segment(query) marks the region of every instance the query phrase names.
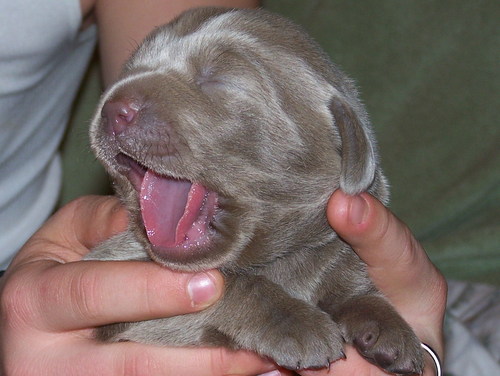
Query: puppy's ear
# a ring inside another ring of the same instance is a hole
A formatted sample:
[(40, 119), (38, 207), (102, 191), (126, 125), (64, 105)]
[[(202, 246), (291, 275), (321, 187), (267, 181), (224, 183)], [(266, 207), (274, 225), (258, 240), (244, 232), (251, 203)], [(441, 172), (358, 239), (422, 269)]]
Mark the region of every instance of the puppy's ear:
[(345, 100), (335, 95), (330, 104), (330, 109), (339, 132), (341, 143), (340, 153), (342, 158), (341, 163), (340, 188), (346, 193), (352, 195), (358, 194), (369, 189), (374, 180), (377, 164), (374, 141), (368, 132), (370, 131), (364, 128), (362, 123), (355, 111)]

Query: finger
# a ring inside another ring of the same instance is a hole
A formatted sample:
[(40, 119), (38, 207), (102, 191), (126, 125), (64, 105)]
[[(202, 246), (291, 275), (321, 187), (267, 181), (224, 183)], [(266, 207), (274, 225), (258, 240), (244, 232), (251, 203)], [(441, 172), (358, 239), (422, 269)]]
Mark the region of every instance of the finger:
[[(351, 346), (346, 346), (345, 351), (346, 359), (342, 359), (335, 362), (330, 365), (329, 369), (324, 369), (315, 371), (311, 370), (303, 371), (299, 372), (301, 376), (334, 376), (338, 375), (347, 376), (363, 376), (367, 375), (372, 376), (387, 376), (388, 373), (367, 361)], [(431, 360), (426, 355), (425, 360), (425, 367), (422, 376), (435, 376), (434, 366)]]
[(328, 369), (322, 369), (316, 371), (312, 370), (300, 371), (300, 376), (328, 376), (332, 375), (353, 376), (363, 376), (367, 375), (374, 376), (387, 376), (388, 374), (365, 360), (352, 346), (346, 346), (345, 350), (346, 358), (332, 363)]
[(128, 220), (126, 211), (115, 197), (108, 196), (86, 196), (73, 201), (65, 206), (48, 219), (44, 226), (34, 234), (27, 244), (19, 253), (13, 261), (11, 266), (36, 260), (45, 259), (56, 260), (60, 262), (67, 262), (79, 260), (94, 246), (113, 235), (125, 230)]
[(125, 230), (128, 222), (127, 213), (125, 209), (116, 197), (110, 196), (85, 196), (73, 201), (61, 209), (53, 219), (58, 222), (54, 226), (65, 224), (67, 228), (73, 229), (71, 233), (74, 237), (69, 240), (74, 244), (80, 244), (89, 249), (115, 234)]
[[(83, 343), (76, 345), (68, 346), (67, 351), (57, 357), (51, 365), (53, 370), (51, 374), (93, 375), (149, 375), (191, 376), (254, 375), (267, 372), (276, 366), (252, 353), (241, 351), (236, 352), (219, 348), (210, 349), (206, 348), (197, 349), (191, 348), (163, 348), (133, 343), (119, 343), (97, 346), (93, 344)], [(68, 367), (71, 367), (71, 372), (68, 372)]]
[(368, 265), (368, 273), (376, 285), (389, 299), (402, 316), (407, 320), (416, 332), (420, 339), (433, 345), (442, 356), (442, 325), (446, 305), (447, 285), (443, 276), (430, 261), (421, 245), (416, 241), (408, 227), (397, 218), (377, 200), (368, 194), (362, 194), (358, 196), (350, 196), (340, 191), (336, 191), (330, 200), (327, 211), (328, 219), (341, 238), (351, 245), (356, 252)]
[(349, 196), (339, 190), (334, 193), (328, 205), (327, 215), (331, 225), (343, 240), (350, 244), (356, 252), (368, 266), (368, 271), (372, 279), (381, 290), (392, 299), (399, 301), (415, 301), (415, 294), (419, 295), (433, 287), (428, 285), (434, 283), (441, 278), (440, 274), (429, 260), (424, 250), (416, 240), (408, 228), (377, 200), (368, 194), (363, 194), (356, 196)]
[(7, 291), (4, 291), (4, 301), (12, 305), (15, 311), (21, 311), (28, 325), (44, 331), (58, 332), (98, 326), (115, 322), (139, 321), (171, 316), (193, 312), (205, 308), (216, 301), (221, 296), (223, 289), (223, 278), (219, 272), (211, 271), (195, 274), (177, 273), (150, 262), (82, 261), (64, 264), (51, 263), (45, 261), (26, 265), (23, 271), (12, 277), (18, 280), (9, 282)]
[(296, 376), (297, 374), (297, 373), (290, 370), (279, 368), (281, 369), (274, 369), (271, 371), (267, 372), (263, 374), (259, 374), (258, 376)]

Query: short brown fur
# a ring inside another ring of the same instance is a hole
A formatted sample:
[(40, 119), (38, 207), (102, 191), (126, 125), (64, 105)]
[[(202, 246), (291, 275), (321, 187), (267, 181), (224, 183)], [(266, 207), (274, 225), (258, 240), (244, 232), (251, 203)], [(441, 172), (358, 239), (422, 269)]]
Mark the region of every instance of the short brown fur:
[[(388, 189), (380, 167), (369, 120), (353, 84), (300, 28), (282, 17), (263, 11), (216, 9), (210, 8), (190, 11), (150, 35), (127, 63), (120, 80), (105, 93), (91, 128), (92, 147), (112, 177), (118, 195), (129, 209), (131, 218), (130, 230), (101, 244), (86, 258), (103, 260), (152, 259), (172, 269), (194, 271), (217, 267), (225, 274), (227, 284), (225, 296), (212, 307), (202, 312), (159, 320), (109, 325), (97, 330), (97, 336), (104, 341), (133, 341), (173, 346), (223, 346), (252, 350), (289, 369), (320, 368), (343, 357), (343, 342), (353, 344), (366, 359), (390, 372), (401, 374), (422, 373), (423, 364), (419, 341), (410, 328), (369, 280), (364, 264), (328, 225), (325, 213), (327, 200), (338, 187), (351, 195), (367, 191), (387, 203)], [(156, 254), (149, 244), (141, 218), (137, 194), (115, 160), (120, 152), (158, 173), (197, 182), (219, 194), (218, 212), (211, 226), (216, 234), (207, 248), (181, 261)], [(118, 137), (105, 131), (106, 121), (101, 114), (102, 107), (109, 101), (135, 101), (141, 104), (136, 124)]]

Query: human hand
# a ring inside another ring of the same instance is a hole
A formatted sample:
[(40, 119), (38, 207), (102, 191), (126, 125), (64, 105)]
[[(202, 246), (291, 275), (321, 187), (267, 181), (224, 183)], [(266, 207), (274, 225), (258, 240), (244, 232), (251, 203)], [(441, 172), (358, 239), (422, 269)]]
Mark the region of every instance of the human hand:
[(80, 261), (89, 250), (101, 241), (125, 229), (128, 217), (116, 199), (108, 197), (84, 197), (68, 205), (55, 214), (24, 246), (0, 281), (0, 362), (2, 375), (144, 375), (254, 375), (274, 369), (271, 364), (248, 352), (233, 352), (222, 349), (196, 349), (162, 348), (134, 343), (121, 343), (105, 344), (96, 342), (92, 337), (92, 328), (113, 322), (143, 320), (194, 312), (208, 306), (219, 298), (223, 289), (223, 279), (216, 270), (199, 274), (175, 273), (150, 262), (102, 262)]
[[(431, 346), (442, 359), (444, 349), (442, 333), (446, 301), (447, 285), (445, 279), (428, 258), (423, 248), (416, 240), (407, 226), (398, 219), (376, 199), (369, 195), (349, 196), (339, 190), (334, 193), (328, 204), (327, 215), (331, 225), (343, 240), (350, 244), (368, 266), (369, 276), (413, 329), (421, 341)], [(388, 376), (385, 372), (367, 362), (351, 347), (347, 347), (346, 352), (347, 359), (338, 361), (332, 364), (329, 370), (300, 372), (304, 376), (342, 375), (347, 376)], [(425, 354), (424, 376), (436, 375), (434, 365), (429, 355)]]

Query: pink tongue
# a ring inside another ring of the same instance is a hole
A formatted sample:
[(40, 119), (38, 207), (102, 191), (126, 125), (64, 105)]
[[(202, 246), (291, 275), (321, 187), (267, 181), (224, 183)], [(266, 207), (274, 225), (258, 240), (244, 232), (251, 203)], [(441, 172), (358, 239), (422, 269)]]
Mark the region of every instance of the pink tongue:
[(160, 176), (149, 170), (145, 174), (141, 185), (140, 196), (140, 202), (142, 217), (149, 240), (153, 246), (163, 248), (171, 248), (179, 245), (185, 240), (189, 231), (200, 214), (201, 209), (207, 192), (204, 187), (198, 184), (192, 184), (188, 181), (174, 179)]

